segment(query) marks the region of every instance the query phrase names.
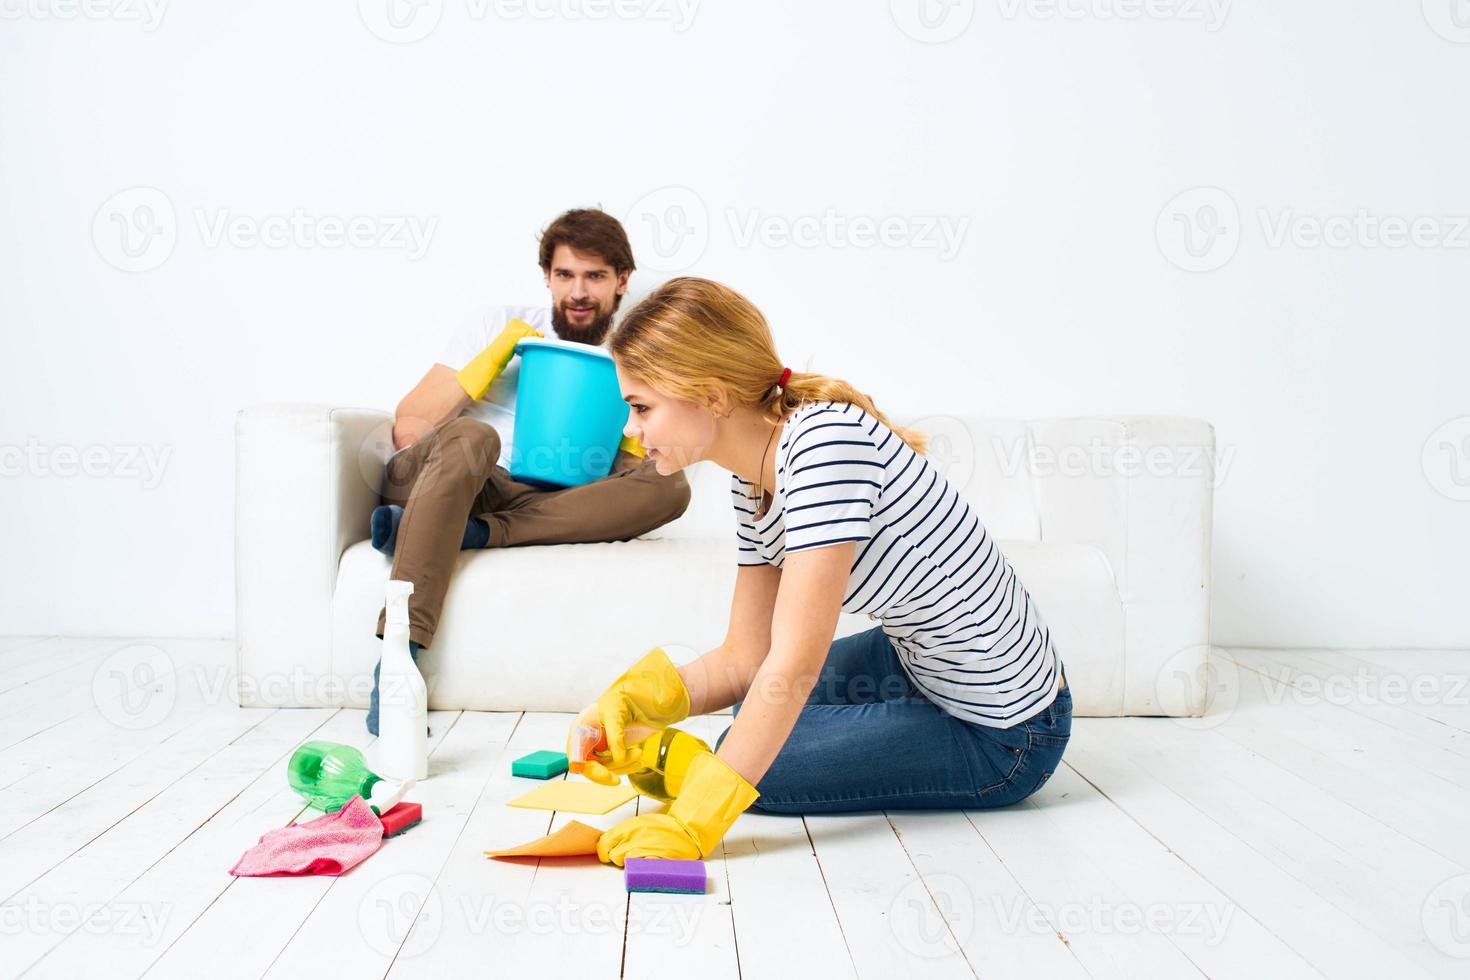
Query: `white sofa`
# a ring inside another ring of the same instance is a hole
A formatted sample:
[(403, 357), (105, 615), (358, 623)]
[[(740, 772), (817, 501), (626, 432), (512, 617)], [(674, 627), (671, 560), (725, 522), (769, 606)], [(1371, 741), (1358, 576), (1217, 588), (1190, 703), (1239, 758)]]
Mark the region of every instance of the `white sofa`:
[[(1166, 417), (1096, 417), (1023, 421), (933, 416), (894, 420), (926, 429), (934, 438), (930, 453), (997, 539), (1052, 628), (1080, 716), (1199, 715), (1204, 707), (1208, 628), (1214, 432), (1203, 420)], [(690, 508), (680, 519), (632, 541), (462, 551), (433, 645), (420, 654), (433, 708), (574, 711), (593, 700), (618, 672), (652, 646), (664, 645), (679, 663), (718, 645), (724, 637), (735, 570), (734, 520), (728, 503), (729, 476), (709, 462), (687, 470), (693, 492)], [(366, 540), (385, 462), (391, 451), (391, 417), (383, 411), (314, 405), (272, 405), (241, 410), (236, 419), (236, 698), (245, 706), (366, 706), (379, 647), (375, 625), (391, 563)], [(868, 617), (842, 615), (838, 636), (873, 627)]]

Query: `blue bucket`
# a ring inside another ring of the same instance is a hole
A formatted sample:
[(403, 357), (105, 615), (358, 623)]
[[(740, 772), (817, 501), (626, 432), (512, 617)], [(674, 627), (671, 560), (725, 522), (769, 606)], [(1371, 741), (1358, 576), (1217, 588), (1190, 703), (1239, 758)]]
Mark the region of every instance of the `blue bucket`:
[(514, 479), (535, 485), (567, 487), (585, 484), (610, 474), (630, 408), (621, 395), (612, 358), (603, 348), (556, 339), (525, 338), (515, 346), (520, 358), (513, 440), (509, 473)]

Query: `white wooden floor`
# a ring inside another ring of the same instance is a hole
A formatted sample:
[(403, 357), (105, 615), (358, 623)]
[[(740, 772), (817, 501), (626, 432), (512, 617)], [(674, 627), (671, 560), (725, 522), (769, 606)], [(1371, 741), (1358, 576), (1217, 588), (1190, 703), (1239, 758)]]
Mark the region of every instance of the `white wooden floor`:
[[(907, 977), (1470, 977), (1470, 654), (1228, 651), (1216, 706), (1204, 720), (1077, 718), (1063, 769), (1034, 797), (1008, 810), (807, 817), (743, 815), (710, 865), (712, 892), (704, 896), (626, 895), (619, 872), (593, 861), (531, 865), (486, 861), (480, 851), (539, 836), (570, 818), (502, 805), (535, 783), (508, 774), (512, 757), (562, 744), (567, 715), (433, 712), (430, 779), (415, 791), (427, 819), (342, 877), (233, 879), (226, 869), (268, 829), (311, 816), (285, 785), (284, 762), (298, 743), (317, 737), (369, 746), (361, 710), (239, 710), (227, 695), (231, 642), (13, 637), (0, 640), (0, 975), (35, 977), (449, 976), (472, 970), (510, 977)], [(712, 742), (729, 718), (713, 716), (693, 723)], [(605, 827), (636, 810), (636, 802), (605, 817), (577, 817)]]

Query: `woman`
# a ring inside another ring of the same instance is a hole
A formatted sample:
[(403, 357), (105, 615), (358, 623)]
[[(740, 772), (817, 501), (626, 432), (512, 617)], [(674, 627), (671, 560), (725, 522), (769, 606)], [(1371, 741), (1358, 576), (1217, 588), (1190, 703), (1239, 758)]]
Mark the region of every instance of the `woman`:
[[(610, 747), (586, 768), (589, 777), (608, 783), (642, 766), (623, 736), (633, 723), (657, 729), (734, 704), (736, 718), (711, 751), (696, 754), (668, 811), (629, 818), (602, 834), (598, 857), (620, 866), (628, 856), (704, 859), (746, 807), (779, 814), (927, 808), (987, 808), (1012, 804), (1035, 792), (1057, 767), (1071, 732), (1071, 694), (1042, 615), (974, 511), (926, 459), (923, 433), (891, 425), (869, 398), (843, 381), (784, 369), (765, 319), (745, 297), (713, 281), (683, 276), (665, 283), (630, 311), (608, 342), (630, 413), (624, 435), (637, 438), (665, 476), (706, 458), (731, 471), (738, 568), (727, 638), (718, 648), (677, 669), (661, 648), (650, 652), (614, 683), (584, 715), (596, 714)], [(839, 611), (869, 614), (880, 626), (833, 641)]]

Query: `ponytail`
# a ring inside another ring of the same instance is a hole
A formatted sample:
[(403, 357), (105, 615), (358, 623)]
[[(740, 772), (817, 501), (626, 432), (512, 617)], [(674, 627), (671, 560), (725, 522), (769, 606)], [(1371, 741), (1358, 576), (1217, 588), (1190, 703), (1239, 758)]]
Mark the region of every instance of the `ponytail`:
[(804, 403), (827, 401), (852, 403), (887, 426), (914, 451), (923, 454), (928, 450), (929, 436), (918, 428), (894, 426), (870, 398), (846, 381), (814, 373), (792, 372), (783, 387), (776, 383), (784, 371), (768, 323), (756, 307), (741, 294), (715, 281), (694, 277), (677, 277), (661, 285), (629, 311), (606, 343), (611, 354), (631, 374), (667, 396), (709, 405), (721, 391), (738, 404), (751, 407), (777, 425)]

